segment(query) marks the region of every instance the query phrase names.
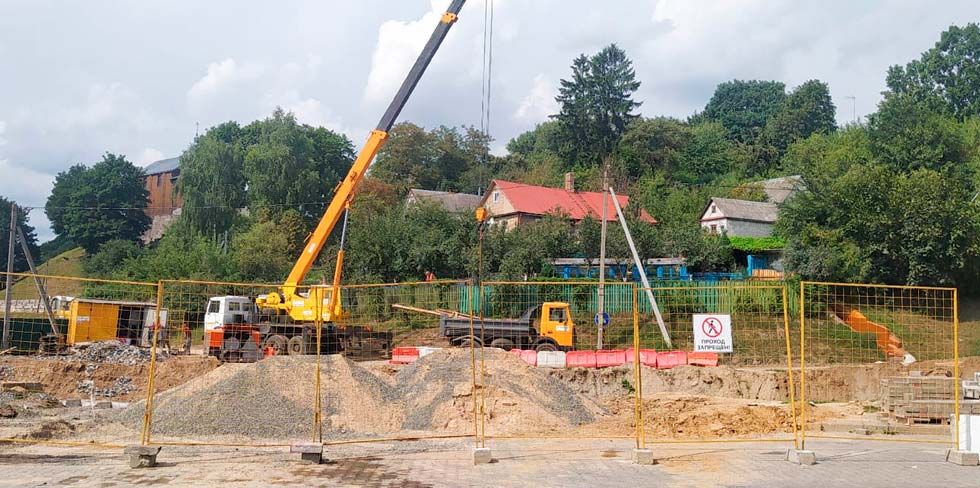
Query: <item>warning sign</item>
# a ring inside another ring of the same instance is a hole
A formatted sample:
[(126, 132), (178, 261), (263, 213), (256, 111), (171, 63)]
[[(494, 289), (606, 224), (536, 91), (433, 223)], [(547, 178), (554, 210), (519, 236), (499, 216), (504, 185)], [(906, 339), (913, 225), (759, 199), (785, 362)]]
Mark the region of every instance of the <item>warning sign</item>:
[(697, 352), (733, 352), (731, 324), (731, 317), (727, 314), (693, 314), (694, 350)]

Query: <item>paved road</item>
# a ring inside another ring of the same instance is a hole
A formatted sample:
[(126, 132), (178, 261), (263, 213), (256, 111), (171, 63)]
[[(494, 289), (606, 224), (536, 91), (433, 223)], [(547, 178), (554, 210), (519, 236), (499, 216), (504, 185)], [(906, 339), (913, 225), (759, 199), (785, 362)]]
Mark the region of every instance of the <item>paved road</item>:
[(496, 462), (478, 467), (470, 464), (468, 446), (459, 442), (402, 443), (393, 445), (342, 446), (328, 451), (331, 463), (315, 466), (301, 464), (281, 449), (186, 448), (164, 447), (158, 468), (137, 470), (126, 468), (121, 452), (47, 446), (0, 447), (0, 486), (64, 486), (109, 488), (127, 486), (289, 486), (450, 487), (467, 486), (522, 487), (611, 487), (670, 486), (703, 488), (712, 486), (765, 487), (807, 486), (818, 487), (980, 487), (980, 468), (956, 466), (943, 462), (944, 448), (938, 445), (863, 441), (812, 441), (808, 446), (817, 452), (819, 463), (813, 466), (796, 466), (783, 460), (786, 444), (772, 443), (686, 444), (653, 446), (659, 465), (639, 467), (628, 462), (631, 445), (626, 441), (498, 441), (491, 445)]

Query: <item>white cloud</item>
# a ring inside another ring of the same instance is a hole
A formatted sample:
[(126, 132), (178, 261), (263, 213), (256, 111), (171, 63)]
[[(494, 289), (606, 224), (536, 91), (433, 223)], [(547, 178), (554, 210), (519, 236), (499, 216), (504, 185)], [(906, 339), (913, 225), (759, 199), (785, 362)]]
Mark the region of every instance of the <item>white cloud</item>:
[(557, 84), (543, 73), (539, 73), (533, 78), (531, 88), (528, 94), (522, 98), (516, 110), (513, 115), (514, 119), (529, 127), (547, 120), (549, 116), (557, 113), (559, 109), (558, 103), (554, 100), (557, 94)]
[(449, 2), (448, 0), (431, 0), (431, 9), (419, 19), (414, 21), (389, 20), (383, 23), (378, 30), (378, 38), (372, 58), (372, 63), (364, 93), (364, 100), (373, 103), (383, 101), (391, 98), (410, 69), (431, 34), (433, 27), (444, 12)]
[(158, 161), (165, 158), (165, 154), (156, 149), (152, 148), (146, 148), (136, 157), (134, 162), (139, 166), (146, 166), (151, 163)]
[(3, 136), (6, 130), (6, 122), (2, 120), (0, 120), (0, 146), (2, 146), (6, 144), (6, 140)]
[(227, 58), (222, 61), (209, 63), (206, 74), (192, 85), (187, 94), (190, 103), (198, 103), (239, 82), (253, 80), (262, 75), (263, 69), (262, 65), (248, 63), (241, 66), (234, 58)]

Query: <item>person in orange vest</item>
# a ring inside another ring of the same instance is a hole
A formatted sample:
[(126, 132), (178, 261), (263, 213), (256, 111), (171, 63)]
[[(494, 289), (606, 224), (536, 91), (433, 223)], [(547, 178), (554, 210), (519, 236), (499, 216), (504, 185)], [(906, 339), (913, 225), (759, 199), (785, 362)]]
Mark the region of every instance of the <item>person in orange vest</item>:
[(428, 270), (426, 270), (424, 276), (424, 281), (429, 282), (437, 280), (435, 274)]

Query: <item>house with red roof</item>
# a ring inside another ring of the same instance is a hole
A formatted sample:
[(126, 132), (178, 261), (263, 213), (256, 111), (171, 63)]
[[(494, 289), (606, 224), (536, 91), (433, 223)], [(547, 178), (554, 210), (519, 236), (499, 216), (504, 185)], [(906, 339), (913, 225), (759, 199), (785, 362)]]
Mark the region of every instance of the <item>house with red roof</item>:
[[(507, 230), (535, 221), (550, 213), (559, 213), (567, 216), (575, 223), (589, 216), (597, 220), (602, 219), (602, 208), (603, 194), (599, 192), (583, 192), (574, 190), (574, 179), (570, 173), (565, 175), (565, 183), (563, 188), (554, 188), (500, 180), (493, 180), (483, 197), (480, 205), (488, 210), (490, 225), (504, 225)], [(611, 198), (607, 198), (606, 221), (617, 221), (617, 214)], [(628, 195), (616, 195), (624, 212), (630, 212)], [(639, 219), (654, 225), (657, 221), (644, 210), (640, 208)]]

